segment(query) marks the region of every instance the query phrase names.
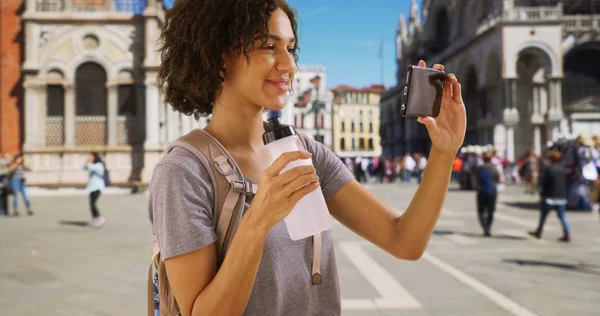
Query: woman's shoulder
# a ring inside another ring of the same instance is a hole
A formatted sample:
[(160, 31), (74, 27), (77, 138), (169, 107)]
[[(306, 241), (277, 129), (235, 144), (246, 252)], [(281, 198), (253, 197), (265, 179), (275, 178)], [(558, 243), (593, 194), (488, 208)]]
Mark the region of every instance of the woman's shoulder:
[(189, 181), (200, 181), (210, 183), (211, 179), (209, 172), (202, 162), (192, 153), (185, 149), (180, 147), (174, 147), (168, 154), (164, 155), (154, 167), (153, 177), (158, 176), (162, 179), (170, 179), (182, 177), (186, 178)]

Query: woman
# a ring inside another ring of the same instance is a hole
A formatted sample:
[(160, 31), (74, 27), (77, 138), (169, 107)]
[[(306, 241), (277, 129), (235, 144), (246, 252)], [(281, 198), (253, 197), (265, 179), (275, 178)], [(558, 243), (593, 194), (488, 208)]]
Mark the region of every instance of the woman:
[(99, 228), (106, 223), (106, 219), (100, 215), (99, 211), (96, 205), (101, 193), (105, 188), (104, 174), (105, 172), (105, 165), (100, 156), (97, 152), (91, 152), (88, 157), (88, 162), (85, 166), (84, 169), (88, 171), (89, 175), (88, 183), (86, 188), (89, 193), (90, 201), (90, 205), (92, 216), (92, 220), (91, 225), (95, 228)]
[(18, 154), (13, 160), (9, 168), (9, 172), (13, 174), (10, 177), (10, 184), (13, 194), (13, 216), (19, 216), (20, 214), (18, 210), (18, 197), (20, 193), (25, 203), (27, 210), (27, 214), (31, 216), (35, 215), (31, 209), (30, 199), (28, 198), (25, 181), (25, 171), (31, 171), (31, 169), (25, 166), (24, 162), (24, 158), (22, 154)]
[[(207, 0), (203, 1), (177, 1), (167, 14), (161, 37), (162, 63), (158, 77), (164, 91), (165, 101), (182, 114), (200, 116), (213, 115), (205, 130), (222, 143), (232, 156), (246, 177), (258, 183), (258, 190), (247, 207), (221, 266), (217, 269), (212, 184), (208, 173), (191, 153), (177, 147), (155, 166), (149, 192), (149, 213), (172, 290), (183, 315), (280, 315), (297, 314), (299, 308), (307, 315), (341, 315), (339, 288), (331, 230), (322, 235), (321, 285), (314, 286), (309, 279), (313, 248), (311, 237), (294, 242), (289, 239), (283, 220), (298, 200), (316, 189), (323, 190), (330, 213), (340, 222), (397, 258), (415, 260), (423, 254), (441, 211), (449, 181), (453, 159), (464, 138), (466, 117), (458, 83), (452, 74), (446, 82), (441, 114), (437, 118), (423, 117), (418, 121), (427, 126), (433, 147), (423, 181), (407, 210), (400, 216), (362, 187), (336, 156), (321, 144), (309, 139), (308, 152), (288, 152), (268, 166), (270, 156), (263, 143), (263, 110), (283, 110), (297, 67), (297, 31), (296, 12), (283, 0), (238, 1), (234, 0)], [(284, 173), (279, 173), (290, 161), (313, 158), (315, 167), (298, 167)], [(442, 65), (434, 65), (435, 69), (444, 70)]]
[(557, 150), (549, 154), (549, 158), (551, 165), (546, 167), (542, 172), (541, 181), (541, 211), (538, 228), (534, 231), (528, 233), (537, 238), (541, 238), (544, 225), (548, 214), (552, 209), (556, 209), (559, 218), (563, 228), (563, 236), (558, 240), (564, 242), (570, 242), (571, 239), (568, 224), (566, 218), (567, 190), (567, 171), (560, 165), (561, 161), (561, 154)]

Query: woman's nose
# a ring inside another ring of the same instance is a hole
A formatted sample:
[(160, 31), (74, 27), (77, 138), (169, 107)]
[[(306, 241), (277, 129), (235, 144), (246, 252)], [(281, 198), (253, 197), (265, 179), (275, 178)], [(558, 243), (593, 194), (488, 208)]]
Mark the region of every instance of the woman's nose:
[(284, 53), (280, 54), (280, 56), (277, 63), (276, 68), (279, 71), (285, 71), (290, 73), (293, 75), (297, 70), (297, 68), (295, 60), (293, 53), (290, 53), (286, 50)]

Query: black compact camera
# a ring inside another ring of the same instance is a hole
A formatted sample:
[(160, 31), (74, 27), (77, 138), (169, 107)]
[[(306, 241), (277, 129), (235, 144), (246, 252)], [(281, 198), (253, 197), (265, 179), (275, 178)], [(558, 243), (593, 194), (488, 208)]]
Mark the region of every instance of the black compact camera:
[(444, 85), (447, 76), (444, 72), (435, 69), (411, 65), (407, 69), (405, 78), (406, 80), (404, 87), (401, 108), (400, 107), (402, 117), (421, 117), (426, 116), (437, 117), (440, 111)]

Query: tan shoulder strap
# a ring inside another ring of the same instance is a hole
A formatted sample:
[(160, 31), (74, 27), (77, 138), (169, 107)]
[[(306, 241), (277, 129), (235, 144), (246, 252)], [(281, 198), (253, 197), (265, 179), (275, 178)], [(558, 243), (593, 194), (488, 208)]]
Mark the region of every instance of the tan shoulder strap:
[(227, 252), (230, 243), (236, 231), (243, 214), (243, 208), (245, 201), (245, 196), (256, 192), (256, 185), (250, 183), (245, 180), (241, 171), (225, 148), (212, 135), (201, 129), (197, 129), (181, 137), (173, 145), (191, 146), (196, 150), (188, 149), (196, 154), (202, 160), (208, 170), (211, 170), (214, 175), (211, 179), (216, 190), (215, 205), (217, 224), (217, 254), (219, 266), (222, 262)]
[[(313, 257), (311, 278), (313, 285), (319, 285), (322, 281), (322, 277), (320, 272), (320, 268), (322, 251), (322, 234), (313, 235)], [(298, 134), (298, 142), (299, 148), (304, 148), (304, 150), (309, 151), (306, 143), (308, 141), (303, 134)]]

